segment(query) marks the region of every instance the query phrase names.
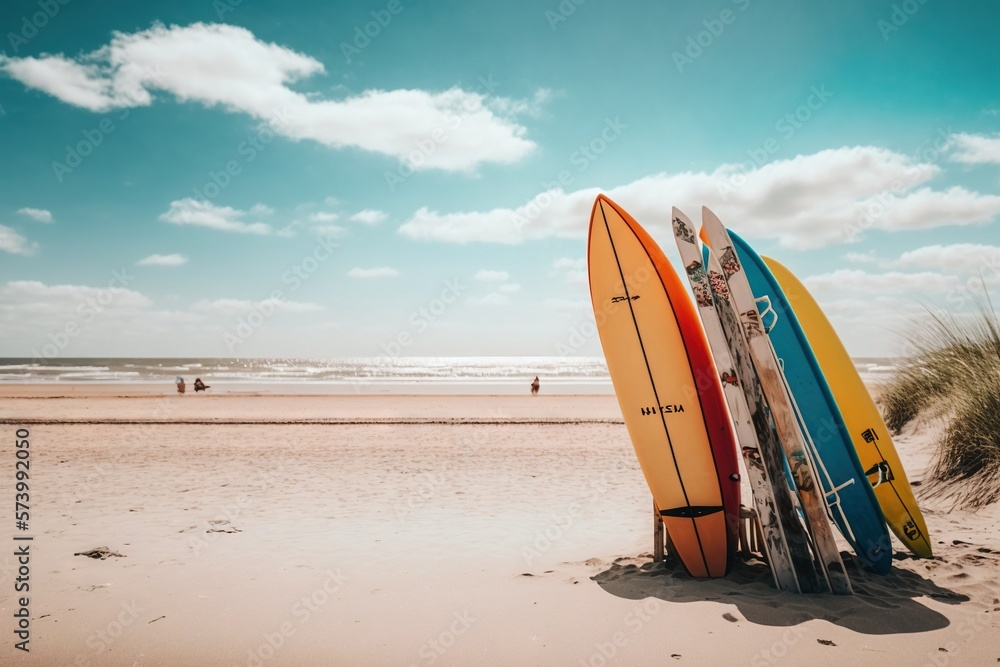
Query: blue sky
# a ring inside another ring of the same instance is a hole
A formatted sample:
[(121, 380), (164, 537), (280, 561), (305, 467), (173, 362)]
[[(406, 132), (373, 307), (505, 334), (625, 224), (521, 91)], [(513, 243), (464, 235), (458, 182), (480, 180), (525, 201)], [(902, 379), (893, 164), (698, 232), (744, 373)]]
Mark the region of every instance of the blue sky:
[(697, 3), (512, 2), (499, 4), (399, 1), (287, 3), (260, 0), (145, 3), (6, 2), (0, 10), (0, 147), (0, 356), (294, 356), (600, 354), (586, 287), (585, 235), (592, 198), (605, 191), (633, 214), (675, 259), (668, 223), (672, 204), (696, 218), (703, 203), (757, 247), (797, 271), (828, 312), (854, 356), (880, 356), (903, 352), (896, 334), (926, 304), (971, 312), (968, 286), (1000, 284), (1000, 133), (1000, 45), (994, 36), (1000, 8), (978, 2), (881, 2), (805, 3), (732, 0)]

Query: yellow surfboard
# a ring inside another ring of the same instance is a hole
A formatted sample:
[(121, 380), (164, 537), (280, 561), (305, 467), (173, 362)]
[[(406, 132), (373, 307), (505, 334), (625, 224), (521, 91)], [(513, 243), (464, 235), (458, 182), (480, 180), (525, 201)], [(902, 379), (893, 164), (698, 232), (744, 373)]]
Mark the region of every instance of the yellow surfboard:
[(683, 285), (659, 247), (629, 215), (602, 194), (595, 201), (590, 224), (588, 258), (591, 295), (596, 321), (609, 371), (638, 460), (677, 555), (692, 577), (721, 577), (728, 573), (735, 551), (739, 521), (739, 480), (736, 447), (721, 385), (697, 312)]
[(765, 262), (779, 283), (805, 333), (837, 403), (862, 465), (873, 485), (873, 490), (889, 526), (901, 541), (915, 554), (921, 557), (932, 557), (932, 549), (925, 523), (885, 423), (846, 350), (829, 321), (803, 284), (784, 266), (772, 258), (764, 257)]

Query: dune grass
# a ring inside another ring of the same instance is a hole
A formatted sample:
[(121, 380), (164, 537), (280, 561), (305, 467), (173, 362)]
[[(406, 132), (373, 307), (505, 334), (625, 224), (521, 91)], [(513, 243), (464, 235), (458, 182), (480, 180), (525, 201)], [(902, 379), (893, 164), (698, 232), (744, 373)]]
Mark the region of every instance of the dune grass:
[(945, 418), (946, 426), (938, 446), (928, 487), (929, 495), (951, 499), (956, 505), (975, 508), (1000, 500), (1000, 321), (988, 299), (974, 316), (959, 317), (930, 311), (928, 321), (914, 327), (907, 338), (914, 351), (907, 363), (889, 383), (880, 399), (887, 425), (896, 432), (921, 414)]

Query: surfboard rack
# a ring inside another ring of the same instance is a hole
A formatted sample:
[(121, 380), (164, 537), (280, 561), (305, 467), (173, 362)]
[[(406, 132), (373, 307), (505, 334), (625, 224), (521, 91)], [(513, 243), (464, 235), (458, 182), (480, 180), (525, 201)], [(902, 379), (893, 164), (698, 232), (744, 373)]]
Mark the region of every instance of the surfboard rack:
[(665, 528), (662, 515), (654, 500), (653, 505), (654, 533), (654, 541), (653, 558), (654, 562), (662, 562), (672, 556), (677, 558), (677, 553)]
[[(778, 323), (778, 315), (773, 307), (769, 296), (766, 295), (755, 299), (755, 302), (761, 310), (760, 315), (760, 321), (765, 333), (769, 334)], [(769, 315), (772, 316), (771, 324), (767, 324), (764, 319)]]
[(754, 557), (767, 562), (767, 557), (763, 529), (756, 509), (741, 506), (740, 511), (739, 541), (740, 551), (744, 557)]
[(653, 562), (662, 562), (665, 558), (665, 539), (664, 541), (665, 531), (664, 526), (660, 512), (654, 500), (653, 504), (654, 536)]
[[(763, 529), (756, 510), (741, 505), (740, 509), (739, 542), (739, 551), (745, 558), (753, 557), (766, 562), (767, 558)], [(669, 536), (665, 529), (661, 514), (654, 500), (653, 507), (653, 527), (654, 533), (653, 562), (662, 562), (672, 554)]]

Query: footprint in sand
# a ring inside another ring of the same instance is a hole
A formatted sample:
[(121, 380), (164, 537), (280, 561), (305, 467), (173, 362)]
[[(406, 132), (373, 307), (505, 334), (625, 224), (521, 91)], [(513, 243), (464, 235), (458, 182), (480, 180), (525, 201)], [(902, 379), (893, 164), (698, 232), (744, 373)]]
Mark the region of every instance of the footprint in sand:
[(93, 585), (85, 587), (78, 587), (82, 590), (89, 592), (93, 592), (105, 588), (112, 586), (112, 584), (108, 583), (104, 584)]
[(243, 532), (239, 529), (231, 526), (225, 527), (230, 522), (227, 520), (209, 520), (208, 523), (213, 527), (206, 530), (206, 533), (227, 533), (229, 534)]
[(76, 556), (85, 556), (90, 558), (104, 560), (110, 557), (119, 557), (117, 558), (125, 557), (124, 555), (110, 550), (107, 546), (95, 548), (87, 551), (73, 553)]

